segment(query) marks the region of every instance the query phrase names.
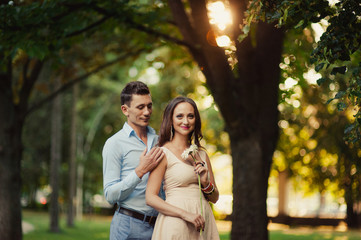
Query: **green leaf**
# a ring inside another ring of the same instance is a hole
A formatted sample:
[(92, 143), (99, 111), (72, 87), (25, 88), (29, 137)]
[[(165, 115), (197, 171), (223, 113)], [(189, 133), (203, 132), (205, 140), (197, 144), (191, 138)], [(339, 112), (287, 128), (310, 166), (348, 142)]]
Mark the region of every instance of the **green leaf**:
[(328, 79), (321, 77), (323, 78), (318, 79), (317, 82), (317, 83), (319, 86), (327, 80)]
[(333, 100), (335, 99), (333, 98), (329, 99), (326, 103), (326, 106), (328, 104)]
[(324, 66), (325, 63), (321, 63), (319, 64), (315, 67), (315, 71), (319, 72)]
[(346, 66), (341, 66), (343, 67), (334, 67), (331, 72), (331, 75), (336, 75), (337, 73), (341, 74), (345, 74), (346, 70)]
[(344, 134), (350, 133), (354, 128), (356, 126), (353, 124), (348, 125), (346, 128), (345, 126)]
[(296, 29), (301, 27), (302, 25), (303, 27), (304, 21), (305, 20), (301, 20), (294, 28)]
[(341, 91), (337, 92), (337, 93), (334, 98), (335, 99), (339, 99), (343, 97), (346, 93), (345, 91)]
[(250, 26), (246, 24), (243, 28), (242, 31), (245, 33), (243, 34), (248, 34), (250, 30)]
[(343, 102), (339, 102), (338, 104), (337, 102), (337, 107), (338, 111), (342, 111), (346, 109), (347, 105)]
[(30, 57), (37, 58), (41, 60), (43, 60), (45, 57), (49, 52), (46, 46), (42, 45), (37, 45), (33, 44), (35, 45), (30, 46), (24, 50), (28, 53), (28, 54)]

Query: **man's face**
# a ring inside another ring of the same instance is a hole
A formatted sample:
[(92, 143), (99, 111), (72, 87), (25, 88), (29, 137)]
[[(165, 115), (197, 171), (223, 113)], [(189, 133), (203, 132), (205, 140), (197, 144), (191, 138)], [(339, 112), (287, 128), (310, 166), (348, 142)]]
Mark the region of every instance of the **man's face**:
[(121, 107), (124, 114), (125, 115), (126, 115), (128, 120), (128, 124), (134, 129), (139, 128), (144, 128), (148, 126), (149, 125), (150, 117), (152, 113), (152, 100), (150, 95), (132, 95), (132, 99), (129, 105), (129, 106), (125, 104)]

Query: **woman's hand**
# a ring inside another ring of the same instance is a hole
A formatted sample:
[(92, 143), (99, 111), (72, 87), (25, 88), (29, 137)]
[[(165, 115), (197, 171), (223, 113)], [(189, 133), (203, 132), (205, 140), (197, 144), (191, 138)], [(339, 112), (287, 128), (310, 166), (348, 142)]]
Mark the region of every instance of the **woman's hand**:
[(198, 174), (199, 174), (201, 183), (202, 186), (205, 187), (209, 184), (208, 171), (208, 170), (205, 166), (204, 162), (199, 161), (195, 163), (195, 167), (194, 169), (197, 175)]
[(204, 230), (205, 222), (205, 221), (201, 214), (195, 214), (188, 212), (184, 212), (183, 220), (184, 220), (193, 224), (197, 230), (197, 231)]

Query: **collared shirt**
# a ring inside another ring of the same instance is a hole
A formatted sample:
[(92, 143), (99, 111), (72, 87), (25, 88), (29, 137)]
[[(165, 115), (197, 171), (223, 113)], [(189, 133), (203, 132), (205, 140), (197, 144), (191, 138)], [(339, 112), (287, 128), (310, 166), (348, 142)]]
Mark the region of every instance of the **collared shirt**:
[(147, 145), (138, 137), (136, 133), (127, 122), (123, 126), (123, 128), (107, 140), (104, 146), (102, 154), (103, 156), (103, 174), (104, 194), (107, 201), (111, 204), (117, 203), (119, 206), (139, 212), (148, 215), (153, 216), (157, 215), (157, 211), (146, 204), (145, 197), (146, 185), (149, 177), (149, 173), (145, 174), (141, 179), (136, 175), (135, 170), (139, 163), (141, 155), (146, 147), (148, 151), (157, 144), (158, 138), (155, 132), (151, 127), (147, 126)]

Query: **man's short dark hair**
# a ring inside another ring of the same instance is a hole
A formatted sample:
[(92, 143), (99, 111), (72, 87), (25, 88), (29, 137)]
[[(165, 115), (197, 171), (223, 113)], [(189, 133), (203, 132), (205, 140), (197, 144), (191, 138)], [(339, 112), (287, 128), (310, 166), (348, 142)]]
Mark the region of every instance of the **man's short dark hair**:
[(132, 95), (146, 95), (150, 94), (150, 92), (148, 86), (142, 82), (138, 81), (132, 81), (134, 82), (129, 82), (124, 88), (121, 93), (121, 105), (123, 105), (125, 104), (129, 106), (132, 99)]

